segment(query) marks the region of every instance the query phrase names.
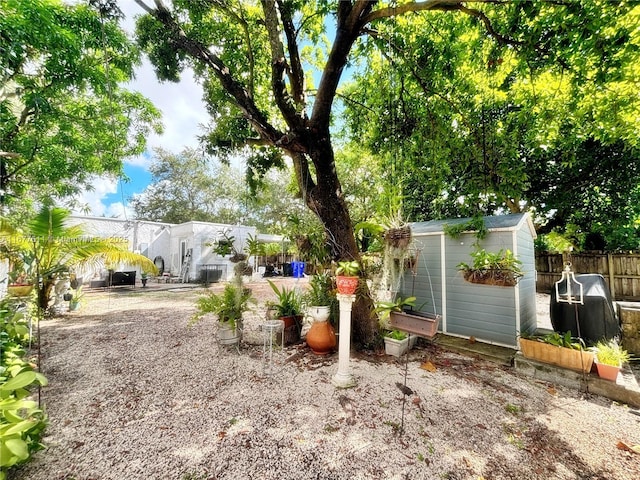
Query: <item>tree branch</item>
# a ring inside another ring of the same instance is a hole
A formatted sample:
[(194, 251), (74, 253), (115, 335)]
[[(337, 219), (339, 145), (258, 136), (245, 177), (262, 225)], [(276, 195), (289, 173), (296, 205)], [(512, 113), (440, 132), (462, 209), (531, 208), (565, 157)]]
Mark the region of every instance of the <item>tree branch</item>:
[[(209, 67), (220, 82), (222, 86), (241, 110), (254, 129), (264, 138), (274, 144), (284, 135), (269, 123), (266, 116), (256, 105), (252, 97), (242, 84), (236, 81), (223, 61), (202, 43), (187, 36), (173, 17), (170, 11), (166, 8), (161, 0), (155, 0), (156, 9), (149, 9), (149, 14), (165, 26), (175, 42), (191, 56)], [(135, 0), (141, 6), (141, 0)]]
[(278, 0), (278, 5), (283, 26), (287, 41), (287, 47), (289, 55), (290, 70), (289, 75), (293, 97), (299, 112), (303, 112), (305, 107), (304, 86), (304, 73), (300, 59), (296, 36), (295, 28), (289, 11), (287, 10), (287, 6), (283, 4), (282, 0)]
[(310, 123), (312, 128), (318, 132), (323, 132), (328, 135), (330, 116), (332, 105), (343, 70), (347, 62), (349, 53), (361, 30), (365, 23), (362, 19), (369, 14), (375, 2), (359, 0), (353, 3), (345, 1), (339, 2), (337, 16), (336, 36), (319, 84)]
[(262, 0), (263, 10), (265, 17), (265, 24), (271, 49), (271, 56), (272, 62), (271, 66), (272, 78), (271, 77), (272, 88), (277, 105), (289, 127), (293, 129), (299, 129), (299, 120), (293, 100), (287, 90), (284, 78), (284, 74), (288, 67), (286, 60), (283, 46), (280, 40), (280, 33), (278, 15), (275, 4), (275, 0)]

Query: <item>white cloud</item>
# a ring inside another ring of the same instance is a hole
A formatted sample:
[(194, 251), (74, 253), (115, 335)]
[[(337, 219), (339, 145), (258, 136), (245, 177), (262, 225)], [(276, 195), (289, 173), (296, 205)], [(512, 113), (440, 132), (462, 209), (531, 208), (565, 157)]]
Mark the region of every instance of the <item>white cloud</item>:
[(117, 189), (118, 181), (114, 179), (98, 177), (91, 182), (94, 188), (90, 191), (85, 191), (76, 198), (80, 205), (87, 206), (91, 211), (91, 215), (100, 216), (104, 215), (106, 206), (101, 202), (107, 195), (117, 193)]

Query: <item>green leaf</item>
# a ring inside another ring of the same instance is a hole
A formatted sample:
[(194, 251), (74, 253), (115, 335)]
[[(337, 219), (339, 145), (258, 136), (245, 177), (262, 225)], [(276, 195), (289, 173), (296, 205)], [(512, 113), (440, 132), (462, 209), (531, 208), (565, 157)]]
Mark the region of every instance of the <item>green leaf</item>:
[(5, 443), (7, 449), (11, 451), (20, 461), (25, 460), (29, 457), (28, 446), (24, 440), (20, 439), (8, 439)]
[(37, 377), (36, 372), (31, 371), (27, 371), (21, 373), (15, 377), (5, 383), (4, 385), (0, 386), (0, 391), (14, 391), (25, 387), (35, 382)]

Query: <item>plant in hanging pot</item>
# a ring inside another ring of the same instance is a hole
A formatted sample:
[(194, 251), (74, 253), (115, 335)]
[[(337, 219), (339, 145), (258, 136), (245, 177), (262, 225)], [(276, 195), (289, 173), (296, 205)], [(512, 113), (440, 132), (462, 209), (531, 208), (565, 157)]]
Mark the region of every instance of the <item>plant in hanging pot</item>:
[(269, 284), (276, 295), (278, 301), (272, 302), (268, 302), (267, 306), (274, 311), (276, 317), (284, 321), (285, 335), (285, 343), (289, 344), (297, 342), (300, 338), (300, 333), (302, 325), (302, 299), (300, 294), (294, 289), (288, 289), (285, 285), (280, 288), (272, 281), (268, 280)]
[(358, 287), (359, 281), (358, 273), (360, 272), (360, 264), (356, 261), (339, 261), (336, 270), (336, 282), (338, 293), (343, 294), (350, 295), (354, 294)]
[(7, 292), (11, 295), (19, 297), (27, 296), (32, 292), (34, 285), (36, 276), (34, 256), (27, 252), (24, 252), (15, 259), (14, 267), (18, 267), (15, 270), (10, 272), (8, 281)]
[(337, 301), (334, 291), (332, 278), (328, 273), (317, 274), (312, 276), (309, 283), (309, 288), (303, 298), (303, 302), (307, 306), (307, 310), (313, 321), (309, 330), (306, 335), (306, 342), (314, 353), (321, 355), (327, 354), (334, 350), (337, 344), (335, 331), (331, 322), (332, 314), (337, 310)]
[(242, 316), (249, 308), (249, 303), (254, 301), (250, 289), (246, 288), (241, 285), (227, 284), (222, 293), (217, 293), (211, 292), (198, 298), (196, 304), (196, 312), (191, 319), (191, 323), (197, 322), (207, 315), (212, 314), (217, 317), (218, 327), (218, 340), (221, 345), (237, 345), (240, 341), (242, 325)]
[(617, 377), (622, 365), (630, 360), (630, 354), (620, 346), (617, 340), (613, 339), (608, 341), (602, 340), (597, 342), (593, 348), (595, 353), (596, 367), (599, 376), (608, 380), (616, 381)]
[(78, 287), (74, 292), (69, 302), (69, 309), (70, 311), (74, 311), (79, 309), (81, 305), (81, 302), (84, 296), (84, 293), (82, 292), (82, 288), (83, 287), (79, 286)]
[(515, 286), (523, 273), (521, 268), (522, 262), (508, 249), (495, 252), (488, 252), (484, 249), (476, 248), (471, 254), (473, 261), (472, 265), (462, 262), (456, 266), (463, 274), (464, 279), (469, 282), (479, 284), (502, 286)]
[(408, 297), (404, 297), (398, 296), (395, 300), (378, 302), (376, 308), (376, 312), (380, 315), (380, 319), (384, 326), (399, 330), (426, 338), (432, 338), (437, 334), (440, 318), (438, 314), (414, 310), (415, 306), (416, 297), (412, 296)]

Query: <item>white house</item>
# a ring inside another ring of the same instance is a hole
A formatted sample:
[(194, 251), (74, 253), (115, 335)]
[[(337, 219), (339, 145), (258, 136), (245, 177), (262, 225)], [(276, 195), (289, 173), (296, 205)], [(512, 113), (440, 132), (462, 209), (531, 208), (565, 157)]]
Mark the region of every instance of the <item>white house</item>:
[[(234, 264), (230, 262), (228, 256), (223, 257), (213, 251), (215, 243), (226, 238), (233, 238), (233, 246), (236, 251), (242, 252), (250, 235), (258, 240), (266, 242), (282, 241), (281, 237), (270, 235), (261, 235), (252, 227), (192, 221), (180, 224), (175, 224), (137, 220), (127, 220), (99, 217), (72, 215), (69, 219), (70, 225), (81, 225), (87, 235), (103, 238), (114, 237), (126, 239), (131, 250), (141, 254), (154, 261), (159, 270), (183, 281), (199, 281), (204, 277), (209, 281), (220, 279), (224, 280), (232, 278)], [(253, 266), (254, 259), (250, 257), (249, 262)]]

